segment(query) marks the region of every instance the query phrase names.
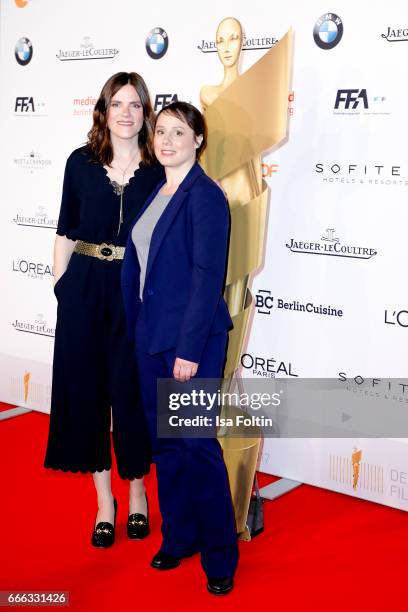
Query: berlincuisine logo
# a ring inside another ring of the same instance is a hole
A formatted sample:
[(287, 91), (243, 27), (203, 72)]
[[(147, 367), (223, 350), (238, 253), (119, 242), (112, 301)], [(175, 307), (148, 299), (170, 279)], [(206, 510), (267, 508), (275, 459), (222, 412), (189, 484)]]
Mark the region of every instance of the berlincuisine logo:
[[(257, 37), (257, 36), (250, 38), (243, 34), (243, 40), (242, 51), (255, 50), (269, 49), (278, 43), (280, 40), (273, 36), (265, 36)], [(212, 40), (211, 41), (203, 39), (197, 47), (202, 53), (217, 53), (217, 48), (216, 41)]]
[(264, 315), (270, 315), (272, 310), (274, 307), (279, 310), (288, 310), (294, 312), (301, 312), (338, 317), (343, 317), (343, 310), (337, 307), (333, 307), (330, 305), (315, 304), (312, 302), (304, 302), (294, 299), (289, 301), (280, 297), (276, 298), (272, 295), (270, 290), (264, 289), (259, 289), (255, 297), (256, 298), (256, 302), (255, 306), (258, 313)]
[(378, 254), (375, 248), (352, 245), (342, 244), (339, 238), (335, 236), (335, 229), (328, 228), (325, 235), (322, 236), (319, 241), (314, 242), (296, 239), (292, 238), (286, 246), (292, 253), (298, 253), (316, 255), (322, 255), (361, 259), (369, 259)]
[(96, 49), (89, 36), (83, 37), (83, 40), (79, 47), (75, 49), (65, 50), (60, 49), (56, 56), (61, 61), (93, 60), (104, 59), (112, 59), (116, 57), (119, 52), (119, 50), (115, 48), (97, 48)]

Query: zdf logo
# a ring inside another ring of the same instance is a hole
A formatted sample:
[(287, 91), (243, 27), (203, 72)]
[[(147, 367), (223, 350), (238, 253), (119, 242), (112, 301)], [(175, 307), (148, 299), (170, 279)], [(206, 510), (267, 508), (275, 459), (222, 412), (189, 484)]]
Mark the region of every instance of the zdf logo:
[(278, 172), (279, 166), (278, 164), (270, 164), (262, 163), (262, 177), (264, 178), (271, 177)]

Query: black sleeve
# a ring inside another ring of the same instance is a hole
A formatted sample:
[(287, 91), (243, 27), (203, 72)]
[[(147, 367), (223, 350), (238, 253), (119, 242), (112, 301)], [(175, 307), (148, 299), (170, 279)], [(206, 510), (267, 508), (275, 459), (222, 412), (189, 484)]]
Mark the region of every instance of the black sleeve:
[(71, 154), (66, 163), (64, 176), (62, 197), (60, 211), (57, 228), (57, 234), (70, 238), (70, 234), (78, 227), (80, 220), (80, 201), (75, 193), (74, 184), (75, 162), (74, 154)]

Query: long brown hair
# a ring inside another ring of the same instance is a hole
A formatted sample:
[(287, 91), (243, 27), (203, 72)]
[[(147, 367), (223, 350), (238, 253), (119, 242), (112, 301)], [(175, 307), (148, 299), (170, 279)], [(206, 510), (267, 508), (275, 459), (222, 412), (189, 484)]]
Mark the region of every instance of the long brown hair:
[(151, 104), (148, 89), (142, 77), (138, 74), (134, 72), (119, 72), (110, 77), (104, 85), (94, 108), (93, 115), (93, 125), (88, 134), (88, 138), (87, 145), (90, 150), (94, 160), (102, 165), (110, 166), (113, 159), (113, 149), (110, 136), (110, 132), (107, 123), (107, 117), (110, 104), (113, 96), (124, 86), (128, 84), (132, 85), (138, 93), (143, 109), (144, 123), (138, 135), (138, 142), (142, 160), (145, 164), (149, 165), (154, 162), (153, 145), (152, 147), (153, 137), (154, 113)]

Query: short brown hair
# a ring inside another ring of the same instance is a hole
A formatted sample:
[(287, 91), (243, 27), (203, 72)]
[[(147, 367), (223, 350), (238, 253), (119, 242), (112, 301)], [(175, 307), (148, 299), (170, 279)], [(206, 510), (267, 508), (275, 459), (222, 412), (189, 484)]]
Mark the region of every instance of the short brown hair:
[(196, 150), (196, 159), (198, 160), (205, 149), (207, 145), (207, 127), (205, 119), (201, 112), (196, 107), (189, 103), (181, 101), (176, 101), (165, 107), (159, 112), (156, 118), (155, 125), (156, 125), (158, 119), (162, 113), (169, 113), (179, 118), (186, 123), (193, 131), (196, 137), (202, 135), (203, 139), (201, 144)]
[(139, 134), (138, 142), (140, 149), (142, 161), (148, 165), (152, 164), (154, 160), (153, 147), (152, 143), (153, 137), (154, 114), (152, 108), (149, 93), (146, 85), (142, 77), (138, 74), (134, 72), (118, 72), (109, 78), (104, 85), (94, 108), (93, 115), (93, 125), (88, 134), (88, 139), (87, 144), (95, 161), (101, 164), (110, 166), (113, 158), (113, 150), (109, 130), (107, 124), (107, 115), (112, 97), (124, 86), (128, 84), (132, 85), (138, 93), (143, 109), (144, 122)]

